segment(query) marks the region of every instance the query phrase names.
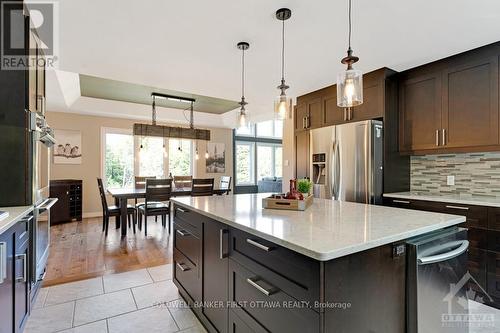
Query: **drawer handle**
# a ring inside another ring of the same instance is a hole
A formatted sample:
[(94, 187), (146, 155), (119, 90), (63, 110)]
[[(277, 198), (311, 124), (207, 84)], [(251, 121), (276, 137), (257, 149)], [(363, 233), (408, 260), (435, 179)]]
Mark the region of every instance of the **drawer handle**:
[(393, 203), (409, 204), (411, 203), (410, 201), (402, 200), (393, 200)]
[(271, 296), (272, 295), (276, 292), (276, 288), (273, 288), (267, 289), (263, 287), (256, 282), (250, 278), (247, 278), (246, 281), (252, 286), (267, 296)]
[(182, 213), (186, 213), (187, 211), (179, 207), (176, 207), (176, 210)]
[(269, 252), (273, 249), (270, 247), (268, 247), (255, 241), (250, 239), (246, 239), (247, 243), (248, 243), (254, 246), (267, 252)]
[(7, 277), (7, 243), (5, 242), (0, 242), (0, 284), (2, 284)]
[(227, 253), (225, 253), (224, 248), (224, 235), (227, 234), (228, 234), (228, 230), (222, 229), (220, 229), (219, 248), (219, 255), (220, 259), (223, 259), (227, 257)]
[(27, 269), (26, 254), (19, 254), (21, 255), (16, 255), (16, 259), (22, 259), (23, 261), (23, 273), (22, 277), (18, 277), (16, 278), (16, 282), (26, 282), (27, 280)]
[(177, 229), (179, 230), (176, 230), (176, 231), (179, 235), (183, 237), (191, 235), (189, 234), (191, 233), (181, 230)]
[(467, 207), (459, 206), (447, 205), (444, 207), (451, 209), (465, 210), (469, 210), (469, 208)]
[(183, 264), (177, 263), (176, 262), (177, 267), (182, 271), (185, 272), (183, 271), (188, 271), (191, 269), (188, 267), (184, 267)]

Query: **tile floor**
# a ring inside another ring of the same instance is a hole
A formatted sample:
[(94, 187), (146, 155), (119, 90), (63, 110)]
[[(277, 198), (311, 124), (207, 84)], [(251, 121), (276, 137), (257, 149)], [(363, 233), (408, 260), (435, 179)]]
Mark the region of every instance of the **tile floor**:
[(206, 332), (194, 315), (181, 298), (171, 279), (172, 266), (168, 264), (124, 273), (112, 274), (86, 280), (53, 286), (41, 289), (25, 329), (25, 333), (108, 333), (137, 332), (172, 332), (195, 333)]
[[(172, 332), (195, 333), (206, 332), (195, 316), (180, 297), (171, 277), (172, 268), (170, 264), (150, 268), (108, 275), (101, 277), (53, 286), (41, 289), (25, 329), (25, 333), (119, 333), (132, 332), (137, 333), (148, 332), (160, 332), (165, 333)], [(500, 311), (469, 300), (469, 307), (471, 314), (491, 315), (483, 322), (478, 322), (476, 326), (470, 327), (470, 333), (500, 333)]]

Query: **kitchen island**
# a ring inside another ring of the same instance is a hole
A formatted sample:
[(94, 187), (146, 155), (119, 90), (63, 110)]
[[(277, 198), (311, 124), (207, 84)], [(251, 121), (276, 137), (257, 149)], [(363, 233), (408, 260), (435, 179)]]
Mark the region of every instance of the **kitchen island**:
[(268, 210), (262, 209), (262, 198), (269, 194), (246, 194), (215, 197), (189, 197), (172, 199), (174, 208), (174, 282), (183, 296), (207, 329), (211, 332), (400, 332), (405, 332), (406, 278), (406, 261), (405, 240), (417, 236), (455, 226), (465, 221), (464, 217), (458, 216), (320, 199), (316, 199), (311, 207), (305, 211)]

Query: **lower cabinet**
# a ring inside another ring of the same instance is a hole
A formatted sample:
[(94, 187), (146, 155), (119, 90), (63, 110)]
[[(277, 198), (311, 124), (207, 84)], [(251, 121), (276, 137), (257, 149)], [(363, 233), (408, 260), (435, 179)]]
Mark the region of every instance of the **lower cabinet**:
[[(404, 325), (405, 255), (394, 259), (392, 244), (325, 262), (315, 260), (269, 241), (216, 221), (185, 208), (174, 206), (174, 281), (181, 294), (209, 333), (274, 332), (300, 333), (339, 332), (368, 332), (370, 328), (378, 328), (372, 332), (401, 333)], [(347, 302), (355, 296), (356, 308), (347, 313), (324, 308), (324, 304), (333, 304), (337, 302)], [(359, 270), (368, 268), (370, 273), (360, 277)], [(380, 308), (380, 299), (387, 303)], [(360, 322), (357, 318), (363, 318), (364, 322)]]
[(0, 254), (2, 257), (1, 262), (6, 261), (0, 268), (0, 333), (10, 333), (14, 332), (13, 311), (14, 313), (14, 275), (13, 271), (14, 267), (13, 263), (14, 259), (14, 240), (15, 234), (9, 230), (0, 235)]
[(469, 283), (469, 287), (488, 304), (496, 308), (500, 309), (500, 230), (499, 232), (500, 209), (491, 207), (448, 203), (442, 202), (393, 198), (385, 198), (384, 199), (384, 205), (396, 207), (428, 211), (466, 216), (466, 222), (460, 226), (468, 229), (469, 250), (468, 253), (468, 270), (476, 282), (472, 281)]
[(203, 302), (209, 306), (202, 307), (202, 312), (218, 332), (223, 333), (228, 332), (228, 309), (227, 305), (228, 297), (228, 265), (229, 229), (220, 223), (212, 220), (203, 224), (203, 279)]
[[(236, 304), (233, 311), (248, 322), (253, 323), (253, 326), (262, 327), (262, 331), (275, 332), (287, 332), (294, 333), (319, 332), (320, 322), (320, 314), (305, 306), (301, 306), (300, 301), (294, 298), (283, 291), (277, 280), (270, 280), (270, 275), (264, 276), (265, 272), (253, 272), (235, 261), (231, 259), (229, 266), (229, 277), (230, 301)], [(290, 303), (290, 307), (282, 306)]]
[(30, 311), (30, 287), (28, 274), (29, 260), (29, 229), (30, 219), (22, 220), (0, 235), (0, 252), (2, 264), (0, 268), (0, 333), (18, 333), (22, 332)]

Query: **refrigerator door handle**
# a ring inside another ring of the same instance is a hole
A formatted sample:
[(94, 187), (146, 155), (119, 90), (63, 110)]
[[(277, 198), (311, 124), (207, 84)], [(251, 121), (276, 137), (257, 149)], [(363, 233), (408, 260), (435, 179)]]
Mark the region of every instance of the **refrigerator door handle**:
[(331, 174), (332, 180), (332, 195), (334, 200), (338, 200), (339, 196), (339, 180), (338, 182), (340, 175), (340, 157), (338, 141), (333, 143), (332, 162)]

